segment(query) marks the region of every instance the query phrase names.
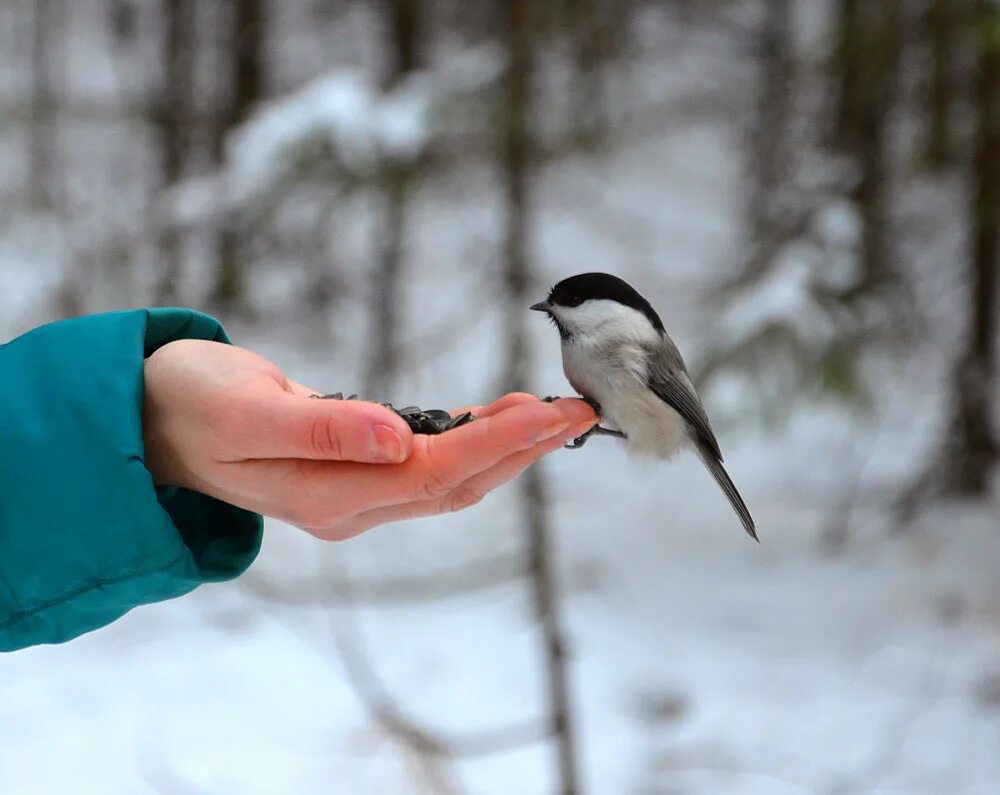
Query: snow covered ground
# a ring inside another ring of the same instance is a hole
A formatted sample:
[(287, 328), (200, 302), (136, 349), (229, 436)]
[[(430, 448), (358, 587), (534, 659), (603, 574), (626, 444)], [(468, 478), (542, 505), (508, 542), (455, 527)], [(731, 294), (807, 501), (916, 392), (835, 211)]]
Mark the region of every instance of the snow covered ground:
[[(730, 468), (759, 521), (762, 545), (750, 543), (709, 479), (692, 457), (664, 466), (636, 466), (605, 440), (548, 459), (564, 597), (560, 608), (569, 629), (574, 708), (585, 782), (590, 793), (991, 793), (1000, 779), (1000, 590), (997, 506), (941, 508), (923, 517), (908, 536), (889, 539), (879, 493), (866, 495), (852, 513), (850, 544), (841, 555), (823, 554), (816, 543), (859, 465), (866, 484), (890, 480), (908, 467), (933, 432), (933, 395), (890, 402), (873, 441), (872, 424), (820, 409), (801, 411), (784, 434), (771, 437), (732, 428), (721, 435)], [(64, 646), (38, 648), (0, 657), (0, 789), (4, 793), (415, 793), (428, 791), (422, 767), (370, 719), (344, 675), (333, 632), (359, 633), (376, 674), (409, 717), (452, 737), (539, 717), (539, 638), (525, 583), (514, 583), (454, 598), (351, 608), (329, 590), (346, 576), (365, 582), (418, 577), (522, 547), (509, 486), (465, 514), (381, 528), (347, 544), (326, 546), (280, 523), (269, 523), (262, 556), (243, 582), (208, 587), (175, 602), (138, 609), (115, 625)], [(464, 344), (403, 379), (398, 395), (425, 405), (447, 405), (487, 397), (495, 323), (488, 317), (467, 332)], [(349, 388), (356, 378), (357, 341), (343, 333), (337, 350), (293, 331), (231, 325), (238, 339), (279, 361), (291, 375), (321, 388)], [(461, 792), (528, 795), (553, 792), (551, 747), (543, 744), (445, 767)], [(624, 265), (618, 271), (648, 284), (682, 346), (695, 350), (706, 319), (692, 298), (699, 272), (677, 266), (657, 274)], [(617, 265), (613, 247), (555, 212), (543, 214), (540, 256), (550, 277), (597, 262), (575, 260), (568, 245)], [(410, 305), (460, 306), (481, 287), (473, 274), (448, 280), (410, 282)], [(725, 252), (724, 223), (704, 217), (667, 253), (689, 262), (692, 251), (708, 262)], [(537, 322), (538, 392), (564, 391), (551, 328)], [(619, 162), (620, 191), (650, 159), (647, 152)], [(429, 223), (413, 244), (429, 268), (437, 229)], [(666, 200), (662, 228), (683, 223), (684, 203)], [(680, 160), (705, 143), (692, 138), (676, 144)], [(684, 192), (663, 158), (664, 184)], [(413, 328), (434, 322), (411, 312)], [(662, 244), (654, 235), (648, 243), (651, 258)]]
[[(815, 533), (832, 506), (816, 485), (799, 476), (830, 442), (816, 423), (804, 423), (784, 439), (736, 445), (729, 458), (761, 526), (762, 546), (750, 544), (704, 474), (690, 459), (664, 469), (636, 469), (613, 450), (595, 446), (549, 459), (573, 674), (573, 696), (588, 793), (991, 793), (1000, 775), (1000, 640), (998, 626), (1000, 540), (995, 509), (948, 509), (929, 514), (908, 537), (886, 542), (878, 515), (863, 508), (856, 517), (859, 534), (841, 557), (819, 555)], [(408, 716), (450, 736), (531, 719), (539, 714), (538, 637), (524, 585), (511, 585), (448, 600), (353, 609), (328, 592), (347, 572), (364, 582), (432, 573), (519, 544), (508, 488), (466, 514), (382, 528), (351, 543), (327, 547), (283, 525), (270, 523), (261, 557), (244, 584), (209, 586), (176, 602), (138, 609), (117, 624), (64, 646), (33, 649), (0, 658), (0, 768), (3, 792), (158, 793), (424, 792), (417, 766), (369, 719), (345, 680), (331, 632), (360, 632), (377, 674)], [(454, 767), (462, 791), (473, 793), (552, 793), (549, 748), (543, 745)], [(260, 590), (308, 597), (285, 606), (259, 597)]]

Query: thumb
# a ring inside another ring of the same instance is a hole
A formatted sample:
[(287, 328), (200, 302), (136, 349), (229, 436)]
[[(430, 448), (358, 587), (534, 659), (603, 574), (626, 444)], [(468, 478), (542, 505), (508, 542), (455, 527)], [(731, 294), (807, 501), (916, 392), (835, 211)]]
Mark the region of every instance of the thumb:
[(358, 400), (345, 401), (313, 399), (302, 395), (281, 391), (262, 396), (245, 408), (246, 432), (240, 434), (240, 458), (288, 458), (349, 461), (368, 463), (400, 463), (408, 458), (412, 448), (413, 436), (406, 422), (393, 411), (377, 404)]

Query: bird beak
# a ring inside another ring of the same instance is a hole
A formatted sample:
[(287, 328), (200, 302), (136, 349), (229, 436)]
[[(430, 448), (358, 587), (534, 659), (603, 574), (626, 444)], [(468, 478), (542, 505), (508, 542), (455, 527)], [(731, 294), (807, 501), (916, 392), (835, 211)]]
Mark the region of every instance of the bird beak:
[(531, 305), (530, 309), (534, 311), (549, 312), (552, 306), (547, 300)]

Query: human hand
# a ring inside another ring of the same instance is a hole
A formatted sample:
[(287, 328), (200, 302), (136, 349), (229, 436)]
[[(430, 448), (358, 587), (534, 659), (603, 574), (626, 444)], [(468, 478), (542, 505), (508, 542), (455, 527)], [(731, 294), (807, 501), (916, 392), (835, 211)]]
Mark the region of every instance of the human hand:
[(437, 436), (413, 435), (404, 420), (387, 408), (363, 401), (312, 400), (315, 391), (287, 379), (274, 364), (247, 350), (215, 342), (182, 339), (159, 348), (145, 361), (143, 418), (146, 465), (158, 485), (176, 485), (207, 494), (231, 504), (287, 521), (323, 539), (346, 539), (379, 524), (462, 509), (478, 502), (490, 491), (513, 478), (541, 457), (588, 430), (597, 421), (592, 409), (581, 400), (563, 399), (547, 404), (528, 394), (511, 393), (484, 407), (471, 407), (478, 420)]

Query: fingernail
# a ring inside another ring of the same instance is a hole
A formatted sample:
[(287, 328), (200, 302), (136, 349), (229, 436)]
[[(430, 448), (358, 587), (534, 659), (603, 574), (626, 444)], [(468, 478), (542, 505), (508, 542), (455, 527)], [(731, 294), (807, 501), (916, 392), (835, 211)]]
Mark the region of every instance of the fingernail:
[(538, 443), (548, 440), (564, 432), (570, 426), (570, 422), (563, 422), (555, 423), (543, 429), (536, 437), (535, 441)]
[(389, 426), (381, 425), (372, 426), (369, 442), (369, 449), (373, 459), (393, 463), (401, 463), (404, 459), (404, 451), (402, 439), (398, 433)]

